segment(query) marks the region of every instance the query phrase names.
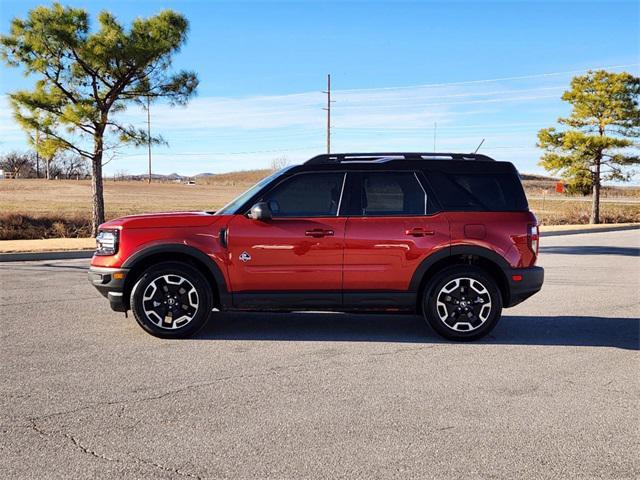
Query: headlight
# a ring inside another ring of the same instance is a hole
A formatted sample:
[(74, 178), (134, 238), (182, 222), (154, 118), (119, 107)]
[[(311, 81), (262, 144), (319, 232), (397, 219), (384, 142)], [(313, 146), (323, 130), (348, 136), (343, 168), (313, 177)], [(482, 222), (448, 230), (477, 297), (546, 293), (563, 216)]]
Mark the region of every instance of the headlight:
[(118, 230), (100, 230), (96, 238), (96, 255), (100, 255), (104, 256), (113, 255), (117, 252), (118, 248)]

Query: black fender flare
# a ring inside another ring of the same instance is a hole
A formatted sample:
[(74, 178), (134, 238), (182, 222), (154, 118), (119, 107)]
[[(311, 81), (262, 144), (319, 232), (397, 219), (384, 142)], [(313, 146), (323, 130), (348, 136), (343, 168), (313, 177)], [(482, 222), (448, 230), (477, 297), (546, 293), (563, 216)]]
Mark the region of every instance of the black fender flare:
[(194, 247), (178, 243), (164, 243), (143, 248), (133, 254), (122, 264), (122, 268), (130, 269), (135, 268), (137, 264), (152, 255), (178, 253), (191, 257), (206, 268), (215, 281), (220, 302), (222, 306), (231, 305), (231, 296), (228, 290), (225, 278), (222, 272), (218, 266), (210, 257), (200, 250)]
[(489, 249), (475, 245), (455, 245), (437, 252), (425, 258), (415, 271), (409, 285), (410, 290), (419, 293), (419, 289), (422, 282), (429, 269), (438, 262), (450, 257), (462, 255), (473, 255), (487, 260), (497, 265), (504, 276), (505, 285), (509, 286), (508, 279), (508, 273), (511, 267), (507, 261), (499, 254)]

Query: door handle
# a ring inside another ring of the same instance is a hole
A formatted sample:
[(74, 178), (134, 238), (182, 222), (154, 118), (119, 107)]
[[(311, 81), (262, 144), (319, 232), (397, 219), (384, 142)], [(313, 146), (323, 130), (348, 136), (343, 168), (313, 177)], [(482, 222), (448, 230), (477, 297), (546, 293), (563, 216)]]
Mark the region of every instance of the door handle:
[(406, 230), (405, 233), (407, 235), (417, 237), (431, 236), (435, 234), (435, 230), (429, 230), (421, 227), (417, 227), (415, 228), (411, 228)]
[(307, 230), (305, 233), (306, 236), (310, 236), (315, 238), (319, 238), (327, 236), (332, 236), (334, 235), (334, 231), (329, 229), (314, 229), (310, 230)]

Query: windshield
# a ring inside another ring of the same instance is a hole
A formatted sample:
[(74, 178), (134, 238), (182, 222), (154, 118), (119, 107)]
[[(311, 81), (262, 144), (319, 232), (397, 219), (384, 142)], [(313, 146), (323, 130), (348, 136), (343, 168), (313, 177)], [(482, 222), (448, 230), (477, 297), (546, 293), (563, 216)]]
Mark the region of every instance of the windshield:
[(291, 166), (278, 171), (277, 171), (261, 180), (242, 194), (220, 209), (214, 215), (219, 215), (232, 214), (253, 196), (265, 186), (273, 180), (280, 176), (291, 168)]

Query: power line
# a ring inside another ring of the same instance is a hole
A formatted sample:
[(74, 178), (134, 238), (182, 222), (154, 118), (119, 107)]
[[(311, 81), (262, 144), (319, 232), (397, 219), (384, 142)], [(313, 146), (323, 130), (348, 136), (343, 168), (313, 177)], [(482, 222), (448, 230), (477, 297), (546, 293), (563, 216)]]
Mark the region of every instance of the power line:
[[(156, 154), (156, 156), (200, 156), (223, 155), (242, 155), (246, 154), (267, 153), (280, 153), (294, 151), (298, 151), (311, 150), (315, 151), (319, 148), (316, 146), (309, 146), (305, 147), (282, 149), (262, 150), (248, 151), (226, 152), (203, 152), (181, 153), (175, 153), (169, 152), (160, 154)], [(140, 156), (140, 154), (135, 154), (127, 156), (131, 157), (136, 156)]]
[(338, 90), (338, 92), (363, 91), (374, 91), (401, 90), (411, 88), (419, 88), (448, 86), (496, 82), (548, 77), (584, 73), (592, 70), (625, 68), (640, 65), (640, 63), (630, 63), (632, 64), (614, 65), (595, 67), (591, 67), (586, 69), (536, 74), (505, 77), (490, 79), (475, 80), (455, 82), (428, 84), (393, 87), (382, 87)]
[[(484, 128), (500, 128), (523, 127), (538, 127), (542, 128), (541, 122), (522, 122), (518, 123), (477, 124), (469, 125), (441, 125), (440, 130), (452, 130)], [(422, 132), (425, 127), (421, 126), (417, 127), (339, 127), (333, 127), (333, 129), (354, 131), (357, 130), (365, 130), (367, 131), (362, 133), (369, 133), (369, 131), (377, 131), (381, 132), (392, 131), (411, 131)]]
[[(455, 98), (476, 97), (483, 97), (501, 95), (514, 93), (515, 94), (520, 94), (532, 92), (563, 90), (567, 88), (566, 84), (558, 85), (546, 87), (524, 88), (514, 88), (503, 90), (450, 94), (443, 95), (438, 93), (432, 92), (431, 93), (425, 92), (425, 99), (433, 98), (436, 99)], [(406, 96), (399, 96), (395, 95), (389, 99), (395, 101), (414, 101), (418, 95)], [(341, 103), (348, 104), (366, 101), (356, 98), (349, 101), (348, 97), (343, 100), (341, 98)], [(416, 87), (405, 87), (407, 88), (422, 88), (418, 86)]]
[[(597, 68), (589, 69), (515, 76), (478, 80), (394, 87), (366, 88), (337, 90), (344, 93), (359, 92), (390, 91), (434, 87), (477, 84), (548, 77), (581, 73)], [(454, 102), (446, 102), (419, 104), (411, 103), (410, 107), (444, 106), (511, 101), (534, 100), (550, 98), (555, 98), (555, 96), (529, 96), (511, 97), (507, 96), (500, 98)], [(279, 153), (293, 151), (315, 150), (315, 147), (304, 147), (300, 148), (245, 151), (239, 152), (168, 153), (165, 155), (178, 156), (243, 155), (261, 153)], [(331, 75), (327, 74), (327, 90), (322, 92), (327, 95), (326, 112), (327, 110), (326, 141), (327, 154), (331, 152), (331, 106), (334, 102), (331, 98)], [(450, 95), (447, 97), (482, 96), (492, 96), (513, 93), (520, 94), (533, 91), (558, 89), (564, 87), (543, 87), (535, 89), (516, 89), (497, 92), (485, 92), (474, 94), (466, 94)], [(149, 139), (148, 148), (149, 174), (149, 182), (151, 178), (151, 149), (150, 126), (150, 100), (147, 96), (147, 131)], [(347, 100), (347, 108), (407, 108), (407, 105), (349, 105)], [(631, 64), (607, 66), (598, 68), (607, 69), (623, 68), (640, 65), (640, 62)], [(434, 122), (433, 139), (435, 152), (437, 135), (437, 122)], [(274, 115), (279, 112), (267, 112), (263, 113), (254, 113), (249, 116), (265, 116)], [(373, 133), (375, 127), (357, 127), (365, 133)], [(406, 131), (410, 133), (410, 129), (392, 128), (386, 129), (378, 129), (378, 131), (385, 132), (389, 130)], [(472, 126), (446, 127), (444, 129), (456, 129), (473, 128)], [(282, 95), (282, 97), (301, 96), (305, 93)], [(497, 148), (523, 148), (521, 147), (493, 147)], [(394, 101), (402, 100), (402, 97), (393, 99)], [(300, 131), (297, 135), (307, 135)], [(484, 125), (480, 128), (488, 128), (488, 125)], [(349, 130), (347, 126), (341, 130)], [(447, 98), (446, 95), (438, 98)]]
[(509, 97), (475, 100), (468, 100), (457, 102), (416, 103), (415, 101), (410, 103), (400, 104), (372, 105), (345, 105), (345, 109), (376, 109), (401, 108), (405, 109), (412, 108), (419, 108), (437, 106), (452, 106), (476, 104), (497, 103), (515, 102), (524, 101), (546, 99), (558, 99), (558, 95), (541, 95), (537, 96), (533, 95), (531, 96), (525, 96)]
[[(451, 102), (421, 103), (416, 103), (416, 97), (396, 97), (390, 100), (396, 101), (405, 99), (411, 102), (409, 105), (400, 103), (381, 105), (375, 105), (357, 104), (358, 101), (344, 99), (345, 107), (349, 109), (366, 108), (419, 108), (433, 106), (449, 106), (484, 103), (493, 103), (507, 101), (520, 101), (556, 98), (556, 95), (508, 96), (508, 94), (519, 94), (547, 90), (554, 90), (567, 88), (564, 86), (503, 90), (495, 92), (487, 92), (456, 94), (440, 96), (436, 98), (452, 98), (502, 95), (497, 98)], [(397, 87), (389, 87), (377, 89), (361, 89), (339, 90), (337, 92), (351, 92), (419, 88), (428, 86), (469, 84), (504, 80), (510, 78), (532, 78), (556, 75), (562, 73), (575, 73), (580, 71), (561, 72), (515, 77), (505, 77), (501, 79), (482, 80), (463, 82), (454, 82), (446, 84), (420, 85)], [(262, 116), (266, 117), (289, 114), (296, 111), (305, 111), (309, 108), (313, 108), (313, 104), (303, 106), (295, 106), (275, 111), (247, 113), (242, 116), (247, 117), (257, 117)], [(328, 111), (328, 118), (330, 115), (329, 109), (331, 104), (336, 102), (328, 98), (328, 106), (324, 109)], [(321, 92), (330, 97), (328, 90)], [(623, 67), (625, 65), (619, 65), (605, 68)], [(336, 93), (335, 89), (331, 94)], [(640, 65), (640, 64), (628, 64), (632, 65)]]

